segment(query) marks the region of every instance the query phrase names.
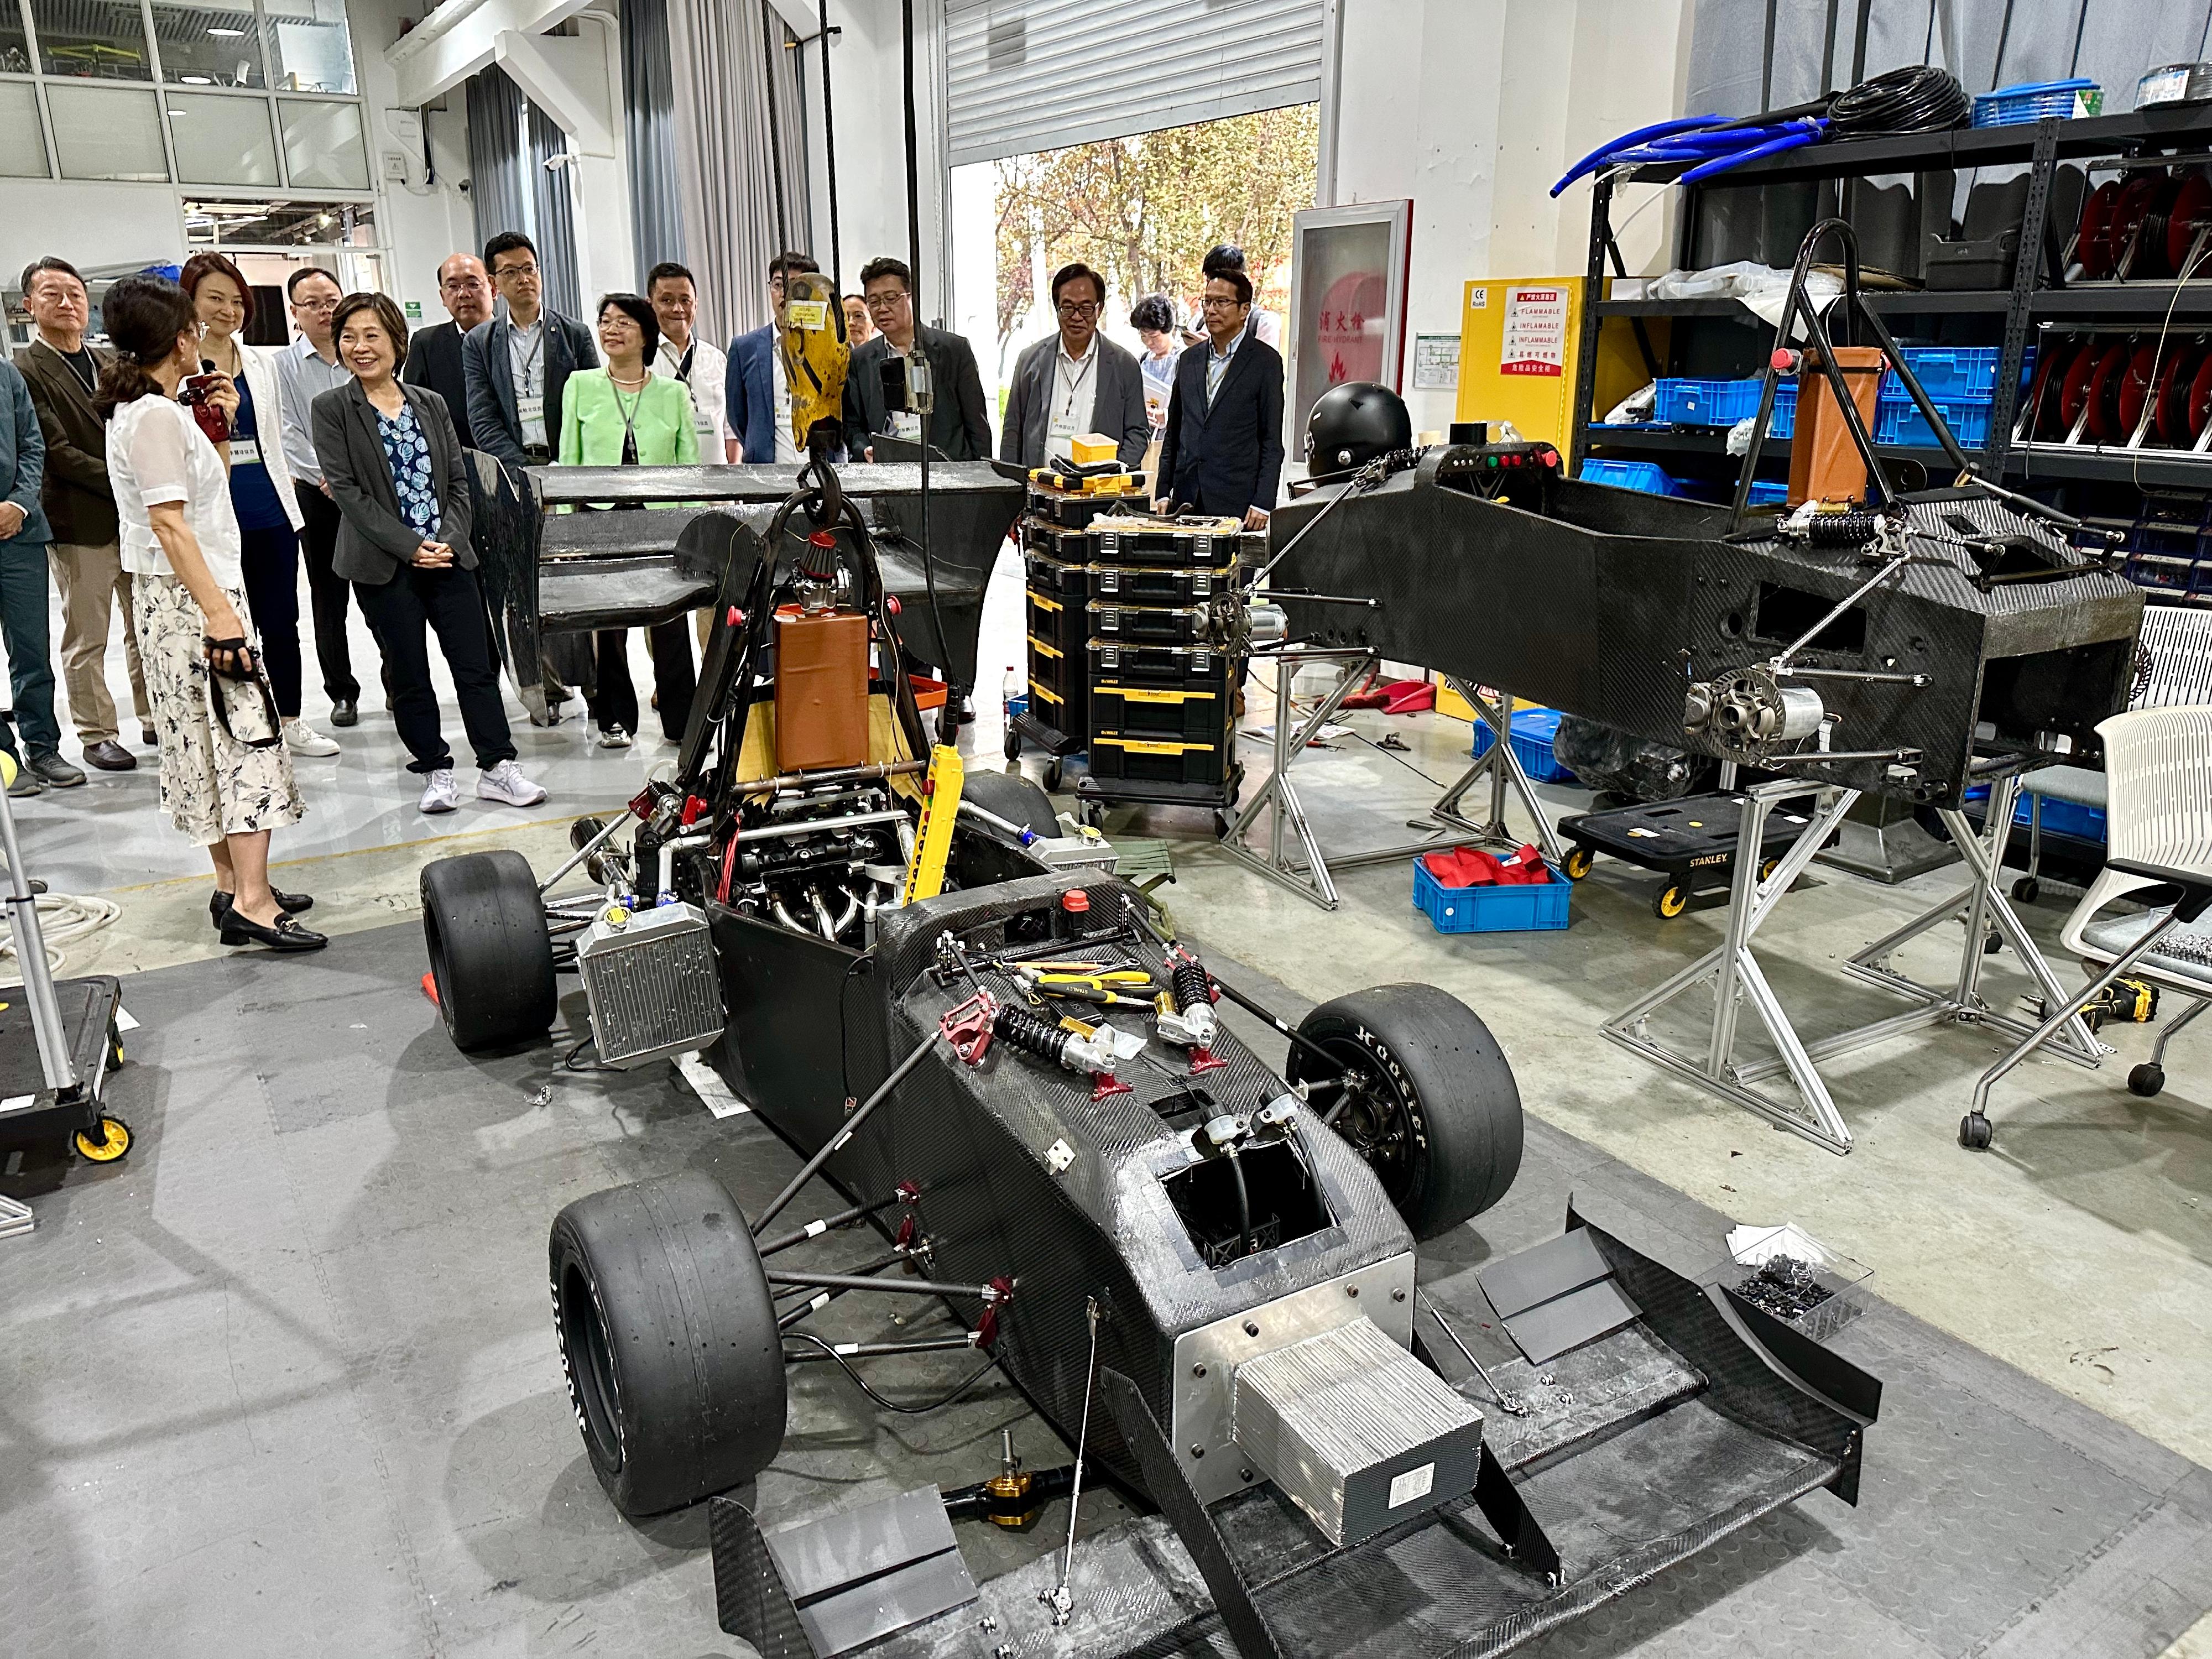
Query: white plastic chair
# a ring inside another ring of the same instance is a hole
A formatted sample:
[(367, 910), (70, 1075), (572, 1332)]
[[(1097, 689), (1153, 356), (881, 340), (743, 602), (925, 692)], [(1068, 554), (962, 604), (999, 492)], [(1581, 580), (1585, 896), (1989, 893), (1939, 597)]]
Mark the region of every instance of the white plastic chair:
[[(1986, 1149), (1992, 1137), (1985, 1104), (1994, 1085), (2119, 976), (2129, 973), (2190, 1000), (2191, 1006), (2165, 1027), (2149, 1062), (2131, 1073), (2129, 1086), (2141, 1096), (2155, 1094), (2163, 1083), (2162, 1055), (2168, 1041), (2212, 1000), (2212, 926), (2198, 922), (2212, 902), (2212, 705), (2142, 708), (2100, 722), (2109, 795), (2107, 863), (2066, 923), (2061, 941), (2088, 963), (2103, 965), (2083, 990), (1982, 1076), (1959, 1133), (1962, 1146)], [(2096, 922), (2097, 913), (2116, 898), (2146, 887), (2171, 884), (2183, 890), (2172, 908)]]

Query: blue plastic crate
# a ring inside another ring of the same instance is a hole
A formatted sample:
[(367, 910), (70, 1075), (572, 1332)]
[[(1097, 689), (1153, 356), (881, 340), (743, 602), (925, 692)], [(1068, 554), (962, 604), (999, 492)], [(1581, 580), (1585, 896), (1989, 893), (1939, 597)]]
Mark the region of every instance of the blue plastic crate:
[[(1798, 384), (1795, 379), (1783, 379), (1778, 383), (1775, 405), (1771, 416), (1768, 436), (1777, 439), (1787, 439), (1793, 436), (1798, 395)], [(1756, 414), (1755, 398), (1750, 413)]]
[[(1660, 379), (1655, 381), (1655, 420), (1665, 424), (1719, 428), (1732, 426), (1757, 414), (1762, 390), (1763, 376), (1740, 380)], [(1784, 440), (1793, 434), (1798, 385), (1793, 379), (1784, 379), (1778, 383), (1775, 405), (1770, 422), (1769, 436)]]
[(1446, 934), (1564, 929), (1568, 927), (1571, 885), (1558, 869), (1550, 866), (1550, 880), (1543, 884), (1523, 884), (1446, 887), (1430, 872), (1420, 858), (1414, 859), (1413, 906), (1426, 915), (1437, 932)]
[[(2107, 811), (2104, 809), (2047, 797), (2042, 799), (2041, 817), (2042, 832), (2101, 845), (2107, 842)], [(2024, 793), (2017, 799), (2014, 817), (2017, 831), (2026, 831), (2031, 825), (2031, 801)], [(1970, 787), (1966, 799), (1985, 803), (1989, 793), (1988, 785)], [(2024, 847), (2026, 842), (2016, 837), (2013, 846)]]
[[(1524, 771), (1534, 782), (1573, 781), (1576, 775), (1557, 762), (1553, 747), (1561, 717), (1558, 711), (1543, 707), (1516, 710), (1511, 720), (1511, 745)], [(1471, 752), (1476, 759), (1487, 752), (1494, 742), (1494, 732), (1486, 720), (1476, 718)]]
[(1677, 483), (1662, 469), (1652, 463), (1585, 457), (1577, 476), (1584, 481), (1655, 495), (1674, 495), (1681, 493)]
[(2033, 83), (2022, 83), (1976, 95), (1972, 100), (1972, 127), (1981, 128), (2029, 124), (2045, 118), (2069, 118), (2101, 114), (2103, 94), (2100, 84), (2092, 80), (2077, 78)]
[[(1993, 398), (2002, 354), (1999, 347), (1902, 347), (1902, 356), (1931, 400), (1989, 401)], [(1911, 404), (1911, 393), (1893, 372), (1886, 368), (1880, 385), (1879, 400)], [(2024, 389), (2031, 384), (2035, 358), (2033, 346), (2024, 353), (2020, 386)]]
[(1754, 479), (1750, 486), (1747, 504), (1750, 506), (1781, 505), (1787, 501), (1788, 487), (1785, 482)]
[[(1938, 447), (1940, 443), (1931, 426), (1912, 403), (1882, 401), (1877, 403), (1875, 442), (1881, 446)], [(1986, 440), (1993, 409), (1992, 401), (1955, 401), (1931, 398), (1961, 449), (1978, 449)]]

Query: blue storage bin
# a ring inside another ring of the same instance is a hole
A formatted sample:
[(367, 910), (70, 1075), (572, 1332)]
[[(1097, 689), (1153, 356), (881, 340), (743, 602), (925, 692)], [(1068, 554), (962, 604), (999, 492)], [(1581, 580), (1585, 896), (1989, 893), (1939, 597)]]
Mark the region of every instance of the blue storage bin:
[(1747, 506), (1782, 505), (1787, 501), (1788, 487), (1785, 482), (1755, 479), (1752, 483), (1747, 497)]
[[(1798, 382), (1793, 379), (1783, 379), (1778, 382), (1776, 400), (1770, 421), (1768, 436), (1777, 439), (1788, 439), (1793, 436), (1798, 395)], [(1749, 414), (1756, 414), (1756, 399), (1755, 396)]]
[[(2106, 809), (2045, 797), (2042, 800), (2041, 822), (2044, 834), (2065, 836), (2100, 845), (2107, 842), (2107, 814)], [(2026, 846), (2020, 835), (2031, 825), (2031, 801), (2024, 793), (2017, 799), (2014, 814), (2015, 834), (2013, 846)], [(1984, 784), (1969, 787), (1966, 800), (1986, 802), (1990, 789)]]
[[(1511, 718), (1511, 745), (1523, 769), (1533, 781), (1573, 781), (1576, 775), (1558, 763), (1553, 749), (1561, 716), (1558, 711), (1540, 707), (1517, 710)], [(1489, 724), (1479, 717), (1475, 720), (1471, 755), (1477, 759), (1487, 752), (1494, 742), (1494, 732)]]
[(1976, 95), (1972, 101), (1972, 126), (1980, 128), (2028, 124), (2051, 118), (2063, 119), (2102, 113), (2102, 89), (2094, 80), (2078, 78), (2033, 83), (2022, 83)]
[[(1763, 376), (1740, 380), (1660, 379), (1655, 381), (1655, 419), (1665, 424), (1729, 428), (1757, 414), (1762, 392)], [(1775, 405), (1770, 420), (1769, 436), (1786, 439), (1793, 434), (1798, 386), (1793, 379), (1778, 381)]]
[(1431, 873), (1420, 858), (1414, 859), (1413, 906), (1426, 915), (1437, 932), (1446, 934), (1564, 929), (1568, 927), (1571, 885), (1558, 869), (1550, 866), (1550, 881), (1541, 885), (1522, 884), (1446, 888)]
[(1674, 480), (1661, 468), (1653, 463), (1595, 458), (1584, 458), (1578, 476), (1582, 480), (1654, 495), (1675, 495), (1682, 493)]
[[(1931, 400), (1989, 401), (1993, 398), (2002, 354), (2001, 348), (1944, 347), (1904, 347), (1901, 354)], [(1911, 394), (1893, 372), (1885, 369), (1879, 392), (1880, 401), (1911, 404)], [(2021, 386), (2024, 389), (2030, 385), (2035, 361), (2035, 351), (2031, 346), (2023, 356)]]
[[(1910, 399), (1902, 403), (1879, 401), (1874, 438), (1878, 446), (1940, 447), (1935, 431)], [(1986, 440), (1993, 409), (1992, 401), (1953, 401), (1931, 398), (1961, 449), (1978, 449)]]

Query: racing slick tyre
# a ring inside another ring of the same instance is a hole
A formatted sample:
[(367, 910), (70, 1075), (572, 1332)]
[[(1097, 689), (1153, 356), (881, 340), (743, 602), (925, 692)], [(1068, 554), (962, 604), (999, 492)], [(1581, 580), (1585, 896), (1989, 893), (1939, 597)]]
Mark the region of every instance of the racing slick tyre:
[(786, 1430), (787, 1382), (774, 1303), (745, 1218), (720, 1182), (702, 1170), (689, 1170), (594, 1194), (568, 1205), (554, 1220), (548, 1249), (556, 1324), (572, 1402), (593, 1470), (619, 1510), (633, 1520), (679, 1508), (750, 1481), (776, 1456)]
[[(1356, 1091), (1334, 1126), (1373, 1169), (1392, 1202), (1417, 1238), (1432, 1238), (1498, 1203), (1517, 1175), (1522, 1152), (1522, 1115), (1518, 1091), (1509, 1064), (1483, 1020), (1461, 1001), (1432, 985), (1403, 984), (1368, 988), (1333, 1000), (1313, 1010), (1300, 1024), (1299, 1035), (1342, 1062)], [(1319, 1082), (1328, 1073), (1316, 1056), (1301, 1044), (1292, 1046), (1287, 1068), (1290, 1079)]]
[(1042, 836), (1055, 836), (1061, 833), (1054, 807), (1046, 792), (1026, 776), (1016, 774), (981, 771), (968, 773), (961, 785), (963, 799)]
[(463, 1052), (513, 1045), (542, 1036), (555, 1020), (557, 998), (550, 938), (533, 872), (520, 853), (501, 850), (437, 860), (422, 868), (420, 881), (425, 941), (438, 1005), (450, 1038)]

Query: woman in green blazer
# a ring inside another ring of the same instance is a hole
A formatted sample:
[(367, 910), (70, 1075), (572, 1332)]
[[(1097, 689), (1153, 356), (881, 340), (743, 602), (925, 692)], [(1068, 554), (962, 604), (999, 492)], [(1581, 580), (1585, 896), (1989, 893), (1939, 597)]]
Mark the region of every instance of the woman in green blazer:
[[(571, 373), (564, 387), (557, 453), (559, 465), (598, 466), (692, 465), (698, 461), (696, 430), (689, 390), (679, 381), (653, 373), (648, 367), (659, 348), (659, 328), (650, 304), (639, 295), (616, 293), (602, 298), (596, 330), (606, 367)], [(595, 634), (596, 687), (587, 702), (602, 747), (627, 747), (639, 725), (639, 708), (627, 655), (627, 629), (609, 628)], [(655, 702), (665, 738), (681, 742), (696, 686), (688, 618), (679, 617), (647, 631), (654, 672)]]

